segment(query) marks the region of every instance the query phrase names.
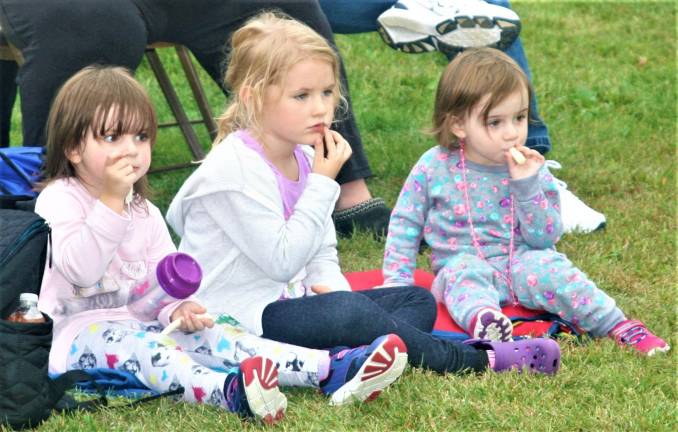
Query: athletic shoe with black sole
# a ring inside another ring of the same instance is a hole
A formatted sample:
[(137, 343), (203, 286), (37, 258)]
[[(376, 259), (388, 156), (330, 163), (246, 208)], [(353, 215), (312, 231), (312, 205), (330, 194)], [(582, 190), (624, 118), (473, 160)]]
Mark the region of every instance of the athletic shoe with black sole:
[(507, 8), (491, 4), (481, 0), (399, 0), (396, 4), (378, 17), (378, 31), (384, 41), (393, 48), (408, 53), (420, 53), (438, 50), (444, 53), (450, 58), (467, 48), (482, 47), (492, 47), (505, 50), (513, 43), (520, 33), (521, 26), (519, 17), (515, 12)]

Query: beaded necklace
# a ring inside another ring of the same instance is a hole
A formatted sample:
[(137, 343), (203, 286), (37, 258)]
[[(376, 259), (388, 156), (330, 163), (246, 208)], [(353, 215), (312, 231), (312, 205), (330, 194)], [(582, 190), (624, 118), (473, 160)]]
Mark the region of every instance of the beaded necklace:
[[(476, 250), (478, 257), (489, 264), (489, 263), (482, 250), (478, 236), (475, 231), (471, 214), (471, 206), (468, 189), (468, 184), (466, 174), (466, 164), (464, 150), (465, 140), (459, 139), (460, 149), (460, 161), (462, 173), (463, 187), (463, 191), (466, 209), (467, 219), (473, 244)], [(503, 274), (498, 272), (500, 276), (504, 279), (508, 286), (513, 305), (518, 305), (519, 303), (512, 286), (512, 266), (514, 255), (515, 220), (514, 199), (513, 194), (509, 194), (510, 218), (509, 258)]]

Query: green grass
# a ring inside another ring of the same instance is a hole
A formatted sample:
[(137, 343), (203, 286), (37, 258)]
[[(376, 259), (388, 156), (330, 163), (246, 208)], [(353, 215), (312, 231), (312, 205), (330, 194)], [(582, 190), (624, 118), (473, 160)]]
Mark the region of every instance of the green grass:
[[(541, 112), (549, 126), (554, 146), (549, 158), (559, 160), (565, 168), (557, 174), (586, 202), (607, 215), (607, 230), (589, 235), (566, 235), (558, 246), (630, 315), (641, 319), (676, 347), (675, 321), (676, 303), (676, 167), (676, 6), (674, 2), (631, 3), (515, 2), (515, 8), (523, 20), (522, 37), (531, 67)], [(582, 344), (563, 340), (563, 368), (555, 378), (488, 373), (478, 376), (442, 376), (411, 369), (379, 399), (371, 404), (338, 409), (329, 407), (325, 398), (308, 389), (285, 389), (289, 397), (288, 413), (278, 430), (643, 430), (676, 430), (676, 352), (648, 360), (620, 350), (608, 339)], [(441, 54), (409, 55), (391, 50), (374, 34), (337, 37), (347, 65), (355, 110), (375, 176), (369, 181), (371, 192), (393, 204), (411, 165), (433, 142), (420, 131), (428, 126), (436, 82), (446, 62)], [(69, 417), (53, 416), (40, 430), (256, 430), (263, 427), (242, 421), (217, 409), (163, 401), (134, 409), (109, 410)], [(339, 243), (343, 269), (350, 271), (379, 268), (383, 245), (363, 234)], [(179, 131), (163, 131), (154, 152), (155, 166), (188, 161), (190, 157)], [(158, 205), (164, 210), (189, 170), (151, 176)], [(137, 74), (151, 89), (162, 119), (171, 117), (146, 65)], [(204, 74), (214, 112), (220, 111), (226, 101)], [(181, 83), (180, 69), (169, 51), (163, 58), (172, 65), (175, 82)], [(20, 141), (17, 112), (13, 140)], [(183, 99), (188, 100), (188, 86), (181, 85)]]

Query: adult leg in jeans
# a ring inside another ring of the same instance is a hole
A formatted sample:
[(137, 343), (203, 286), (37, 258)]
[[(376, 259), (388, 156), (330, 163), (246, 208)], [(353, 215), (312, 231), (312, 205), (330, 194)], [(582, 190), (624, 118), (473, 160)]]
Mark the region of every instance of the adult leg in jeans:
[(381, 335), (393, 333), (401, 337), (407, 346), (410, 365), (433, 370), (440, 373), (450, 372), (481, 371), (488, 367), (487, 354), (462, 343), (435, 338), (429, 331), (432, 326), (430, 292), (414, 287), (376, 289), (370, 293), (336, 292), (309, 297), (280, 301), (269, 304), (264, 310), (262, 318), (263, 337), (287, 343), (318, 349), (337, 346), (358, 346), (368, 344)]
[(350, 34), (377, 31), (377, 19), (379, 15), (396, 3), (396, 0), (318, 0), (330, 23), (333, 32), (340, 34)]

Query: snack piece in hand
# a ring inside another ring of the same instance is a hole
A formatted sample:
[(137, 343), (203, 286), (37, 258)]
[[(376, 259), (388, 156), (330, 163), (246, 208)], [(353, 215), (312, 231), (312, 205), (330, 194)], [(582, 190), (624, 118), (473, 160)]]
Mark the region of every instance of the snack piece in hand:
[[(183, 321), (183, 318), (179, 317), (179, 318), (169, 323), (169, 325), (163, 329), (160, 333), (162, 335), (167, 335), (171, 333), (180, 327)], [(214, 320), (214, 319), (210, 314), (206, 313), (204, 314), (198, 315), (198, 318), (203, 319), (203, 318), (208, 319)]]
[(134, 195), (134, 189), (132, 188), (131, 187), (124, 201), (126, 205), (128, 205), (133, 201)]
[(523, 165), (526, 161), (526, 159), (522, 153), (518, 151), (515, 147), (509, 148), (509, 152), (514, 160), (518, 165)]

